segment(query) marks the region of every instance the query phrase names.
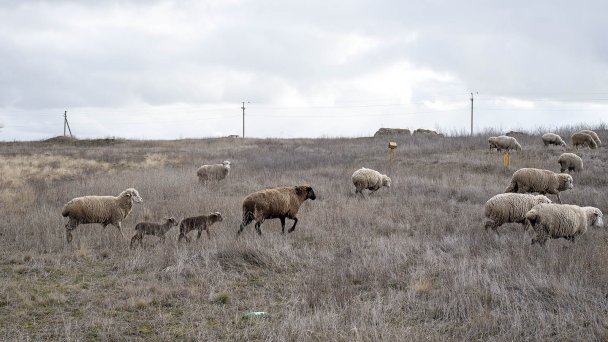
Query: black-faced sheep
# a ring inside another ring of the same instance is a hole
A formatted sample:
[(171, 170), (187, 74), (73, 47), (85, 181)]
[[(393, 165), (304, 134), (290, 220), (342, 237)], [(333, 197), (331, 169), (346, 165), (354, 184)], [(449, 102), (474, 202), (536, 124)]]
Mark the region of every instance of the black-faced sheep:
[(115, 225), (124, 239), (124, 235), (121, 229), (121, 221), (126, 218), (131, 211), (133, 203), (141, 203), (142, 199), (136, 189), (130, 188), (120, 193), (118, 196), (87, 196), (75, 198), (69, 201), (63, 208), (62, 213), (62, 217), (69, 217), (69, 222), (65, 225), (66, 231), (66, 238), (69, 244), (72, 240), (72, 231), (80, 224), (84, 224), (97, 223), (102, 224), (104, 228), (109, 224)]
[(579, 172), (583, 170), (583, 162), (582, 158), (575, 154), (571, 153), (564, 153), (559, 156), (558, 162), (560, 165), (560, 172), (570, 171)]
[(526, 223), (534, 230), (535, 234), (531, 242), (533, 244), (538, 243), (543, 246), (548, 238), (564, 238), (573, 242), (577, 236), (584, 234), (590, 226), (595, 226), (600, 227), (603, 225), (602, 218), (603, 214), (598, 208), (592, 207), (581, 207), (574, 205), (540, 204), (531, 209), (526, 215)]
[(316, 196), (312, 187), (305, 185), (300, 186), (274, 188), (262, 190), (251, 194), (244, 199), (242, 207), (243, 213), (243, 217), (242, 222), (237, 233), (238, 236), (248, 224), (255, 220), (255, 227), (259, 235), (261, 235), (261, 230), (260, 226), (265, 219), (271, 219), (280, 218), (282, 229), (283, 234), (285, 231), (285, 219), (288, 218), (294, 221), (293, 225), (287, 232), (293, 232), (298, 221), (297, 214), (302, 203), (308, 199), (315, 200)]
[(577, 132), (578, 133), (574, 133), (571, 137), (573, 147), (577, 148), (578, 150), (579, 146), (585, 147), (585, 146), (590, 148), (591, 149), (595, 149), (597, 148), (597, 144), (591, 135), (587, 133)]
[(153, 235), (159, 237), (161, 242), (165, 242), (165, 234), (173, 227), (177, 225), (177, 220), (173, 217), (165, 218), (163, 223), (141, 222), (136, 225), (135, 228), (136, 233), (131, 240), (130, 247), (133, 248), (134, 244), (138, 241), (141, 247), (143, 244), (142, 240), (145, 235)]
[(487, 219), (485, 223), (485, 229), (492, 228), (495, 232), (497, 228), (506, 223), (525, 223), (525, 214), (536, 205), (542, 203), (552, 203), (545, 195), (518, 194), (516, 193), (506, 193), (504, 194), (499, 194), (489, 199), (485, 205), (485, 216)]
[(532, 168), (523, 168), (516, 171), (513, 175), (510, 184), (505, 191), (505, 193), (524, 193), (537, 192), (541, 194), (551, 194), (556, 195), (559, 203), (561, 203), (561, 199), (559, 195), (560, 191), (568, 190), (573, 188), (573, 180), (572, 176), (562, 173), (558, 174), (551, 171)]
[(495, 149), (499, 152), (503, 150), (509, 151), (512, 150), (522, 150), (521, 146), (515, 138), (507, 136), (499, 136), (497, 137), (490, 137), (488, 140), (490, 150)]
[(544, 144), (544, 146), (553, 145), (559, 146), (566, 147), (566, 144), (564, 140), (558, 135), (554, 133), (546, 133), (542, 135), (542, 140)]
[(365, 189), (370, 190), (370, 194), (374, 192), (383, 187), (387, 187), (390, 188), (391, 184), (391, 179), (386, 175), (384, 175), (375, 170), (364, 168), (362, 168), (357, 170), (352, 174), (351, 179), (356, 189), (356, 193), (364, 194), (361, 192)]
[(210, 181), (219, 181), (225, 179), (228, 175), (230, 171), (230, 161), (225, 161), (221, 164), (203, 165), (197, 170), (197, 174), (199, 181), (203, 182)]
[(198, 230), (197, 239), (200, 239), (203, 230), (205, 230), (207, 234), (208, 239), (210, 239), (210, 226), (215, 223), (223, 221), (223, 216), (218, 212), (213, 212), (208, 215), (204, 215), (186, 218), (181, 221), (180, 226), (180, 232), (178, 240), (179, 242), (183, 239), (190, 243), (190, 239), (187, 235), (190, 231), (194, 230)]
[(590, 135), (596, 144), (598, 148), (602, 143), (597, 134), (597, 133), (591, 130), (581, 130), (580, 133), (585, 133)]

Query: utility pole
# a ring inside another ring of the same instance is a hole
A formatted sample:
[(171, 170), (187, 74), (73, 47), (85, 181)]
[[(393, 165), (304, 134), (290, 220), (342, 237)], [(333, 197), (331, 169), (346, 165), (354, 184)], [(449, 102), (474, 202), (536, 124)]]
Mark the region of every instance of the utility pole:
[(242, 113), (243, 117), (242, 118), (243, 122), (242, 127), (243, 132), (242, 133), (242, 138), (245, 138), (245, 103), (243, 100), (242, 105), (242, 107), (241, 108), (243, 112)]
[[(471, 94), (471, 99), (470, 97), (471, 105), (471, 114), (470, 131), (470, 135), (473, 136), (473, 125), (474, 117), (473, 110), (474, 96), (472, 91)], [(478, 92), (474, 92), (477, 94), (478, 94)]]
[(67, 111), (64, 111), (64, 138), (66, 135), (66, 127), (70, 134), (70, 137), (72, 137), (72, 133), (67, 119)]

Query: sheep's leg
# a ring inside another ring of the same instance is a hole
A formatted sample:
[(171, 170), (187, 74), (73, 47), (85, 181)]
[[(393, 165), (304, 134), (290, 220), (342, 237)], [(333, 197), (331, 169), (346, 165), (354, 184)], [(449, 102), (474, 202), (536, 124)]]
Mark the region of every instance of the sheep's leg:
[(208, 226), (205, 230), (208, 238), (209, 241), (211, 237), (210, 234), (210, 230)]
[(201, 237), (202, 233), (202, 227), (200, 228), (198, 228), (197, 238), (197, 242)]
[(262, 220), (258, 221), (256, 221), (255, 226), (255, 228), (259, 235), (261, 236), (262, 234), (261, 227), (260, 229), (262, 222)]
[(297, 217), (294, 217), (293, 220), (294, 220), (294, 224), (293, 225), (288, 231), (290, 233), (294, 231), (298, 221)]
[(282, 228), (282, 234), (286, 233), (285, 232), (285, 217), (280, 217), (280, 220)]
[(130, 244), (130, 248), (132, 249), (134, 245), (134, 243), (136, 243), (138, 239), (138, 235), (140, 234), (136, 233), (132, 238)]
[(121, 227), (121, 223), (120, 221), (113, 225), (119, 230), (119, 231), (123, 240), (125, 240), (125, 237), (122, 231)]
[(558, 191), (556, 195), (559, 205), (560, 204), (562, 204), (562, 202)]

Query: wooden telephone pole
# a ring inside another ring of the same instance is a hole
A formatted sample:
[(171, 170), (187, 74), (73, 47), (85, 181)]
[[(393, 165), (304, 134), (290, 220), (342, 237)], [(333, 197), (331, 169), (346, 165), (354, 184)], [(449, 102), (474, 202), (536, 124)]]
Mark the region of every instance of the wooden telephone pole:
[(64, 111), (64, 134), (62, 135), (66, 136), (66, 126), (68, 131), (69, 131), (70, 137), (73, 137), (72, 134), (67, 118), (67, 111)]

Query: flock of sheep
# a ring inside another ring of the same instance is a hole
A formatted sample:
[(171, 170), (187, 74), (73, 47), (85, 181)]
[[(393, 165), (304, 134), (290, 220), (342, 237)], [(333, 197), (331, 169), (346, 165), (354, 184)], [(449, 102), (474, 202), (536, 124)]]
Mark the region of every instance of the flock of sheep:
[[(602, 226), (602, 213), (598, 208), (561, 204), (559, 193), (573, 188), (573, 177), (568, 174), (530, 168), (522, 168), (515, 172), (504, 194), (499, 194), (489, 199), (485, 204), (486, 228), (496, 229), (504, 223), (521, 223), (527, 228), (532, 228), (535, 233), (531, 243), (544, 244), (548, 238), (564, 238), (574, 242), (575, 237), (585, 233), (589, 226)], [(265, 219), (280, 219), (283, 234), (287, 217), (295, 222), (287, 232), (294, 232), (298, 221), (297, 214), (301, 205), (308, 199), (315, 200), (316, 196), (314, 190), (308, 185), (267, 189), (252, 193), (242, 201), (242, 221), (236, 235), (241, 233), (246, 226), (255, 221), (255, 229), (261, 236), (261, 225)], [(117, 196), (85, 196), (72, 199), (63, 208), (62, 215), (69, 218), (66, 228), (66, 238), (69, 244), (72, 240), (72, 232), (79, 224), (99, 223), (105, 227), (110, 224), (116, 226), (123, 237), (121, 223), (131, 212), (133, 203), (141, 203), (142, 199), (137, 190), (129, 187)], [(187, 234), (195, 229), (198, 233), (197, 240), (201, 237), (203, 229), (210, 236), (209, 226), (224, 219), (220, 212), (213, 212), (209, 214), (185, 218), (179, 222), (173, 217), (165, 218), (162, 223), (142, 222), (135, 226), (136, 233), (131, 240), (130, 246), (141, 245), (144, 235), (158, 236), (163, 241), (167, 232), (173, 227), (180, 225), (179, 240), (191, 241)], [(356, 194), (362, 194), (363, 189), (368, 189), (372, 193), (383, 187), (391, 187), (391, 178), (372, 169), (362, 168), (353, 173), (351, 178)], [(197, 170), (197, 175), (200, 181), (218, 181), (227, 177), (230, 171), (230, 162), (225, 160), (222, 164), (204, 165)], [(594, 149), (602, 144), (594, 131), (579, 131), (571, 136), (574, 147), (585, 146)], [(489, 137), (490, 150), (521, 150), (521, 146), (515, 138), (507, 136)], [(562, 172), (567, 171), (579, 172), (583, 169), (582, 159), (574, 153), (563, 153), (558, 160)], [(567, 146), (558, 134), (548, 133), (541, 136), (545, 145)], [(553, 203), (545, 194), (556, 195), (559, 204)], [(528, 193), (540, 193), (534, 195)]]
[[(597, 208), (563, 204), (560, 197), (559, 193), (573, 188), (573, 176), (562, 172), (569, 171), (580, 172), (583, 168), (583, 161), (578, 155), (571, 153), (563, 153), (558, 160), (561, 174), (555, 173), (551, 171), (532, 168), (523, 168), (516, 171), (512, 176), (511, 181), (504, 194), (499, 194), (489, 199), (485, 205), (485, 214), (486, 218), (485, 227), (495, 230), (504, 223), (522, 223), (526, 229), (531, 227), (535, 233), (531, 244), (539, 243), (543, 246), (548, 238), (564, 238), (573, 242), (577, 236), (584, 234), (590, 226), (602, 226), (602, 212)], [(583, 146), (595, 149), (601, 145), (601, 141), (594, 131), (584, 130), (575, 133), (571, 136), (572, 144), (575, 148)], [(489, 137), (490, 150), (521, 150), (521, 146), (515, 138), (507, 136)], [(545, 146), (554, 145), (566, 147), (566, 143), (559, 135), (552, 133), (546, 133), (541, 137)], [(553, 203), (545, 194), (555, 195), (559, 204)], [(528, 193), (539, 193), (539, 195), (533, 195)]]

